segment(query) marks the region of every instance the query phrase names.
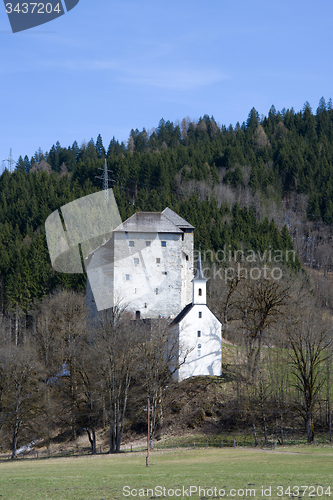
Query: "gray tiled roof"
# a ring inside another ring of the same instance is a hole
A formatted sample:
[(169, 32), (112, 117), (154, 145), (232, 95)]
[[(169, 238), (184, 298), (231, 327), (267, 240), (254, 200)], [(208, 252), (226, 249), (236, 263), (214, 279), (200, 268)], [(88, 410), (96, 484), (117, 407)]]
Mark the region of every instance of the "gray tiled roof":
[(115, 229), (114, 232), (142, 232), (165, 233), (182, 233), (181, 229), (162, 213), (158, 212), (138, 212), (134, 214)]
[(177, 214), (168, 207), (162, 211), (163, 216), (164, 215), (179, 228), (193, 229), (195, 228), (184, 219)]

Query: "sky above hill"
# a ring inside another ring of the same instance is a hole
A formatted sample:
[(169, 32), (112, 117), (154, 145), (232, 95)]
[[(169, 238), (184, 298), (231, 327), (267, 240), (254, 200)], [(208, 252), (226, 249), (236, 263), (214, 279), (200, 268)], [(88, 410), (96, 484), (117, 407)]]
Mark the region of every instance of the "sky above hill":
[(39, 27), (13, 34), (3, 4), (0, 5), (0, 62), (1, 84), (0, 165), (2, 171), (11, 148), (15, 160), (27, 154), (30, 158), (39, 147), (45, 152), (57, 141), (66, 148), (76, 140), (80, 144), (101, 134), (106, 148), (113, 136), (120, 141), (127, 141), (131, 129), (150, 130), (157, 126), (161, 118), (175, 122), (186, 117), (196, 120), (206, 114), (213, 116), (218, 123), (227, 125), (245, 121), (251, 108), (255, 107), (259, 113), (266, 115), (273, 103), (277, 110), (293, 107), (298, 112), (308, 100), (315, 113), (320, 97), (333, 98), (332, 80), (333, 72), (332, 55), (333, 37), (332, 22), (333, 0), (250, 0), (168, 0), (80, 0), (77, 6), (61, 17)]

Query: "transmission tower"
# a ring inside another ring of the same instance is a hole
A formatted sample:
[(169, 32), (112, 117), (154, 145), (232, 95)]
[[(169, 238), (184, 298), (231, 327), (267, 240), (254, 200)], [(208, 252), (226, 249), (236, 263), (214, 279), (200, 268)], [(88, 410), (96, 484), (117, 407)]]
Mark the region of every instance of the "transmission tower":
[(8, 167), (9, 172), (12, 173), (13, 167), (13, 166), (15, 163), (15, 162), (12, 155), (12, 148), (10, 148), (10, 151), (9, 158), (8, 158), (2, 161), (7, 161)]
[(108, 193), (109, 186), (109, 182), (114, 182), (114, 179), (110, 179), (109, 177), (109, 173), (112, 173), (112, 170), (108, 170), (107, 167), (107, 162), (105, 158), (105, 160), (104, 167), (103, 167), (99, 169), (103, 171), (103, 174), (100, 176), (96, 176), (97, 179), (101, 179), (103, 182), (103, 189), (105, 193), (105, 202), (108, 203), (109, 199), (109, 191)]

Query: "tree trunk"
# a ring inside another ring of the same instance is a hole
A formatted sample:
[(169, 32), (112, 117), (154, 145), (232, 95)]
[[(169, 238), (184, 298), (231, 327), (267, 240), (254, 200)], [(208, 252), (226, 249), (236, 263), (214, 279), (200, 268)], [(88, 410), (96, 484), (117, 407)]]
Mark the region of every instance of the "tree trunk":
[(92, 454), (96, 454), (96, 436), (94, 428), (91, 427), (90, 430), (87, 427), (86, 429), (88, 436), (89, 441), (91, 446), (91, 450)]
[(267, 447), (267, 431), (266, 420), (264, 411), (262, 409), (262, 415), (264, 427), (264, 432), (265, 444)]
[(15, 420), (13, 432), (12, 449), (12, 459), (15, 459), (17, 455), (17, 440), (19, 429), (19, 424), (16, 416), (15, 415)]
[(122, 437), (124, 425), (125, 415), (127, 403), (129, 380), (128, 373), (126, 377), (126, 382), (124, 398), (123, 403), (122, 413), (120, 422), (118, 422), (117, 440), (116, 445), (116, 452), (119, 453), (121, 444)]
[(16, 306), (15, 313), (15, 346), (18, 346), (18, 330), (19, 326), (18, 315), (18, 306)]
[(258, 445), (257, 436), (255, 424), (254, 419), (253, 420), (253, 428), (254, 436), (255, 446), (257, 446)]
[(312, 443), (314, 439), (314, 427), (312, 419), (312, 414), (310, 410), (307, 410), (306, 413), (306, 423), (307, 437), (307, 441), (308, 443)]
[(113, 405), (114, 408), (112, 417), (111, 415), (110, 418), (110, 438), (109, 453), (115, 453), (116, 451), (116, 412), (117, 414), (116, 402), (114, 402)]
[(16, 458), (17, 454), (16, 456), (17, 446), (17, 434), (14, 432), (12, 447), (12, 459)]
[(327, 360), (327, 372), (326, 376), (327, 392), (327, 416), (329, 432), (329, 439), (331, 443), (332, 426), (331, 411), (330, 392), (330, 364), (331, 360), (329, 357)]

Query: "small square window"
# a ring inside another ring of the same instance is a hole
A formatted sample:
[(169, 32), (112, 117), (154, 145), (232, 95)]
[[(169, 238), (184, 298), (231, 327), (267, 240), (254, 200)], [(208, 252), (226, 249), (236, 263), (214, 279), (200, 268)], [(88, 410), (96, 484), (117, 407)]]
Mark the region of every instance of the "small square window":
[(156, 258), (156, 263), (159, 264), (160, 264), (160, 258)]
[(129, 241), (129, 245), (130, 247), (134, 247), (134, 241)]
[(130, 280), (130, 275), (128, 274), (126, 274), (126, 280)]
[(202, 313), (203, 312), (199, 311), (198, 316), (200, 318), (202, 318)]
[(161, 245), (162, 247), (166, 247), (166, 241), (161, 241)]
[(197, 336), (198, 338), (201, 337), (201, 331), (197, 331)]
[(146, 241), (146, 245), (147, 247), (151, 245), (151, 241)]
[(139, 265), (139, 259), (138, 258), (134, 258), (134, 263), (135, 265)]

